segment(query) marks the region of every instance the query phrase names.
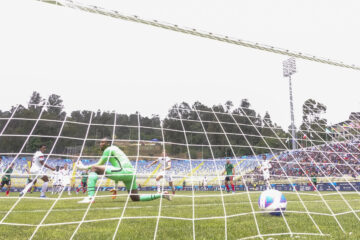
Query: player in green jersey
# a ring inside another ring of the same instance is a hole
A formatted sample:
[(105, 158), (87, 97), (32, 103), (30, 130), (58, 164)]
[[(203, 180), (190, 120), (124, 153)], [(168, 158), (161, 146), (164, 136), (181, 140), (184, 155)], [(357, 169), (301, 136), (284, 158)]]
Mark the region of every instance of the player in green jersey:
[(317, 190), (317, 178), (314, 172), (312, 175), (311, 182), (312, 180), (313, 191)]
[(77, 189), (76, 193), (78, 194), (78, 193), (82, 188), (83, 193), (85, 193), (87, 188), (88, 172), (88, 170), (84, 171), (81, 174), (81, 181), (80, 185)]
[(5, 186), (3, 185), (7, 185), (6, 197), (7, 196), (9, 196), (9, 194), (11, 186), (11, 175), (13, 171), (14, 163), (12, 163), (9, 167), (4, 173), (3, 177), (2, 178), (0, 189), (1, 189)]
[(235, 191), (235, 187), (233, 183), (233, 178), (235, 175), (235, 169), (233, 165), (228, 158), (225, 165), (225, 169), (223, 173), (222, 172), (223, 176), (226, 172), (225, 183), (225, 184), (228, 194), (230, 191), (228, 183), (230, 181), (232, 189), (232, 192), (234, 195)]
[(130, 161), (123, 151), (116, 146), (111, 145), (111, 141), (107, 138), (103, 138), (100, 143), (100, 147), (103, 152), (102, 156), (99, 161), (95, 164), (89, 166), (85, 166), (80, 162), (77, 167), (78, 169), (83, 170), (89, 169), (88, 180), (88, 197), (78, 203), (89, 203), (94, 201), (94, 199), (96, 184), (99, 175), (104, 175), (108, 178), (115, 181), (115, 186), (120, 180), (124, 183), (127, 190), (130, 194), (131, 201), (148, 201), (157, 199), (162, 197), (168, 199), (166, 200), (171, 200), (171, 196), (166, 191), (162, 193), (158, 194), (138, 194), (136, 179), (135, 170)]

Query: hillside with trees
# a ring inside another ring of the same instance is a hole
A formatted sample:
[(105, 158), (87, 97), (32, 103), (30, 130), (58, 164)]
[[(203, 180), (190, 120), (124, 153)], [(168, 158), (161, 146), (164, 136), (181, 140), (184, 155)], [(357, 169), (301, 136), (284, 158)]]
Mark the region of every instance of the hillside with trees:
[[(167, 115), (162, 121), (158, 115), (144, 116), (137, 113), (131, 114), (125, 114), (102, 111), (95, 112), (84, 110), (73, 111), (69, 113), (65, 112), (61, 96), (54, 94), (45, 99), (37, 92), (33, 92), (27, 106), (17, 105), (6, 111), (0, 111), (0, 153), (33, 153), (40, 144), (47, 144), (49, 152), (55, 143), (53, 154), (65, 157), (69, 155), (75, 157), (83, 150), (82, 155), (89, 156), (99, 155), (98, 140), (104, 137), (116, 138), (115, 144), (120, 146), (129, 156), (136, 156), (140, 144), (140, 156), (147, 156), (160, 155), (162, 148), (161, 142), (165, 139), (167, 152), (170, 156), (184, 158), (210, 158), (227, 157), (269, 153), (269, 148), (276, 152), (290, 146), (284, 141), (291, 136), (278, 125), (272, 121), (268, 112), (262, 117), (251, 105), (248, 99), (243, 99), (237, 107), (233, 102), (228, 101), (223, 105), (208, 106), (198, 101), (192, 104), (184, 102), (172, 106)], [(304, 104), (304, 117), (300, 130), (305, 132), (315, 129), (320, 131), (319, 126), (326, 126), (327, 121), (321, 117), (326, 110), (326, 106), (309, 98)]]

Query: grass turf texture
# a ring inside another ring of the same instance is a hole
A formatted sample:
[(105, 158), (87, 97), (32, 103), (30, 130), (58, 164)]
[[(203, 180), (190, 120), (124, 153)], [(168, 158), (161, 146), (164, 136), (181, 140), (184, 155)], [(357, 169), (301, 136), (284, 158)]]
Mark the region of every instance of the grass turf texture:
[[(255, 211), (260, 211), (257, 202), (260, 192), (250, 192), (251, 202), (250, 204), (246, 192), (239, 192), (235, 195), (225, 194), (224, 199), (225, 209), (219, 192), (195, 192), (195, 198), (191, 197), (192, 192), (177, 192), (172, 202), (162, 199), (161, 216), (156, 234), (158, 239), (193, 239), (193, 222), (195, 226), (196, 239), (225, 239), (225, 229), (224, 210), (228, 217), (226, 222), (228, 239), (239, 239), (258, 235), (254, 219), (254, 215), (251, 210), (251, 203)], [(340, 195), (333, 192), (325, 192), (321, 193), (338, 220), (345, 230), (345, 235), (341, 230), (333, 215), (322, 215), (316, 213), (331, 214), (329, 209), (315, 192), (301, 192), (300, 196), (314, 220), (324, 234), (329, 234), (329, 236), (291, 235), (266, 235), (290, 232), (283, 218), (261, 213), (255, 214), (261, 234), (267, 239), (360, 239), (359, 221), (353, 212), (345, 213), (351, 211)], [(113, 201), (109, 193), (101, 192), (96, 200), (92, 205), (85, 219), (74, 238), (75, 239), (112, 239), (115, 230), (126, 203), (126, 195), (120, 195)], [(65, 193), (44, 221), (45, 226), (41, 226), (33, 239), (69, 239), (83, 217), (88, 205), (77, 203), (83, 195), (72, 195), (73, 199), (65, 199), (69, 196)], [(117, 234), (116, 239), (153, 239), (155, 232), (159, 210), (160, 200), (145, 202), (128, 202)], [(5, 220), (4, 223), (15, 223), (35, 225), (39, 224), (54, 202), (53, 200), (38, 198), (38, 193), (25, 195), (30, 198), (22, 199)], [(288, 202), (285, 218), (289, 227), (293, 233), (319, 233), (296, 194), (292, 192), (284, 192)], [(28, 239), (37, 226), (17, 226), (0, 224), (0, 239)], [(17, 193), (12, 193), (8, 199), (1, 192), (0, 205), (0, 216), (2, 219), (17, 200)], [(360, 216), (360, 197), (355, 193), (342, 193), (344, 197), (356, 212), (356, 216)], [(48, 193), (48, 198), (57, 198), (53, 196)], [(73, 224), (62, 224), (62, 223), (76, 222)], [(195, 208), (193, 212), (193, 200)], [(193, 216), (197, 219), (192, 221)]]

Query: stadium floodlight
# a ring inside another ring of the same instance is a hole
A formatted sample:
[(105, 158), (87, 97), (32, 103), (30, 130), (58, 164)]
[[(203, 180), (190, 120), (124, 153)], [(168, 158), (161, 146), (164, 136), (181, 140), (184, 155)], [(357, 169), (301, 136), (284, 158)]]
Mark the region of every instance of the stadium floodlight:
[(295, 72), (296, 74), (296, 67), (295, 58), (290, 58), (290, 59), (283, 61), (283, 76), (289, 78), (289, 85), (290, 105), (291, 122), (292, 140), (292, 149), (295, 150), (296, 148), (295, 132), (294, 115), (293, 104), (292, 85), (291, 77)]
[(291, 77), (295, 72), (296, 74), (296, 67), (295, 58), (290, 58), (290, 59), (283, 61), (283, 76), (286, 77)]

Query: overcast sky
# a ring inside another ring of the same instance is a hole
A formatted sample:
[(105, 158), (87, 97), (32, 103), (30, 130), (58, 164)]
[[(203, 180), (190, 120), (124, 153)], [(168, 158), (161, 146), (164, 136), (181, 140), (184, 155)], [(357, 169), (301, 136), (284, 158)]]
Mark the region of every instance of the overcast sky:
[[(191, 103), (198, 100), (208, 105), (224, 103), (229, 99), (238, 105), (243, 98), (249, 98), (253, 108), (263, 116), (267, 109), (273, 120), (285, 127), (290, 124), (288, 82), (282, 75), (282, 63), (287, 57), (143, 25), (47, 4), (31, 0), (2, 0), (0, 10), (0, 110), (7, 110), (16, 103), (26, 104), (33, 90), (45, 97), (52, 93), (61, 95), (67, 110), (88, 109), (114, 110), (121, 113), (132, 113), (138, 110), (142, 115), (159, 114), (163, 117), (173, 104), (183, 101)], [(136, 15), (149, 19), (154, 19), (289, 49), (296, 50), (360, 66), (360, 5), (360, 1), (306, 0), (297, 1), (281, 0), (241, 0), (183, 0), (179, 1), (159, 0), (131, 0), (127, 1), (109, 0), (86, 1), (82, 2), (98, 5), (130, 15)], [(295, 117), (298, 126), (302, 118), (301, 107), (305, 99), (312, 98), (328, 106), (327, 117), (332, 124), (347, 119), (351, 111), (360, 111), (359, 89), (360, 85), (360, 71), (351, 70), (297, 59), (297, 72), (293, 78)]]

